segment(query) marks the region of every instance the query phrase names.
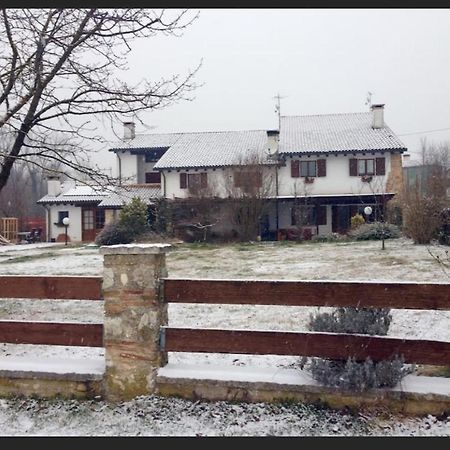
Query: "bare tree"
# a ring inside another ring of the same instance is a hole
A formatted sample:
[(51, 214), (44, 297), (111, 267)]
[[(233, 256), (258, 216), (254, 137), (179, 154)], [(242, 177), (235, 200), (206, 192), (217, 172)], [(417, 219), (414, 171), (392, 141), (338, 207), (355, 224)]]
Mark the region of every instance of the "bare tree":
[(429, 244), (433, 238), (437, 237), (439, 230), (448, 218), (443, 212), (450, 206), (447, 192), (450, 186), (449, 180), (450, 158), (450, 145), (446, 143), (428, 145), (426, 140), (421, 140), (421, 149), (422, 165), (416, 168), (416, 177), (411, 186), (405, 186), (403, 210), (404, 228), (408, 235), (418, 244)]
[(227, 178), (225, 184), (225, 191), (228, 198), (228, 203), (231, 223), (235, 226), (242, 240), (256, 240), (261, 233), (260, 224), (263, 217), (267, 212), (270, 204), (270, 198), (274, 193), (274, 189), (276, 162), (268, 159), (267, 155), (263, 155), (255, 151), (251, 151), (246, 155), (241, 157), (232, 168), (232, 176)]
[[(98, 168), (87, 165), (89, 147), (85, 144), (93, 139), (104, 143), (104, 137), (93, 135), (92, 119), (98, 117), (111, 122), (111, 126), (126, 115), (138, 119), (141, 112), (164, 107), (175, 101), (188, 98), (188, 94), (196, 87), (193, 79), (198, 67), (182, 78), (178, 75), (152, 82), (145, 79), (134, 86), (120, 79), (120, 74), (127, 70), (127, 56), (132, 49), (132, 42), (139, 38), (146, 39), (158, 35), (178, 35), (197, 17), (190, 17), (186, 11), (176, 12), (155, 11), (146, 9), (56, 9), (1, 9), (0, 21), (0, 130), (12, 137), (12, 145), (5, 151), (0, 151), (0, 191), (5, 187), (14, 164), (21, 159), (40, 166), (42, 159), (60, 162), (73, 171), (67, 175), (73, 178), (79, 173), (96, 182), (105, 181), (106, 175), (99, 172)], [(60, 145), (55, 145), (50, 138), (55, 132), (67, 137)]]

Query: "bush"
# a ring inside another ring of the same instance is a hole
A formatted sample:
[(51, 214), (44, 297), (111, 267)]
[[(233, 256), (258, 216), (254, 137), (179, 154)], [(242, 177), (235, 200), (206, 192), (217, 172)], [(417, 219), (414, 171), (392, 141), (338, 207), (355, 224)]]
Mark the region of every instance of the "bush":
[(351, 229), (355, 229), (364, 224), (365, 224), (365, 220), (363, 216), (360, 214), (356, 214), (352, 217), (351, 218)]
[(129, 231), (125, 228), (118, 222), (113, 222), (106, 225), (100, 233), (96, 236), (95, 243), (98, 245), (106, 245), (127, 244), (133, 242), (133, 237)]
[(121, 209), (119, 217), (119, 222), (120, 226), (127, 230), (133, 238), (134, 238), (143, 233), (148, 231), (148, 207), (139, 197), (134, 197), (131, 202), (126, 205)]
[(315, 235), (312, 237), (312, 241), (317, 242), (333, 242), (344, 241), (348, 238), (344, 235), (342, 235), (338, 233), (329, 233), (331, 234), (323, 235)]
[[(314, 379), (324, 385), (359, 391), (381, 387), (393, 387), (406, 375), (411, 372), (410, 366), (406, 366), (402, 357), (396, 355), (393, 360), (373, 362), (369, 357), (364, 361), (358, 361), (351, 357), (346, 360), (335, 360), (316, 358), (312, 358), (308, 367)], [(315, 331), (353, 334), (386, 335), (392, 318), (389, 309), (347, 308), (338, 308), (331, 313), (320, 313), (310, 317), (309, 329)], [(303, 359), (302, 366), (306, 363)]]
[(358, 240), (381, 240), (384, 233), (384, 239), (395, 238), (399, 238), (401, 234), (399, 227), (389, 223), (375, 222), (361, 225), (356, 229), (350, 231), (348, 235), (353, 239)]

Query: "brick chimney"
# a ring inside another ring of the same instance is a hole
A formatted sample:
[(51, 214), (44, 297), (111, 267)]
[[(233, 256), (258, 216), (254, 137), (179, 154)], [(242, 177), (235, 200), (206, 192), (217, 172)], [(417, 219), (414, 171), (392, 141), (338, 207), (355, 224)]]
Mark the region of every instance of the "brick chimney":
[(373, 117), (372, 118), (372, 128), (375, 129), (379, 129), (384, 127), (384, 104), (373, 104), (371, 107)]
[(124, 135), (123, 139), (126, 140), (130, 140), (135, 138), (135, 123), (133, 122), (123, 122), (124, 130)]

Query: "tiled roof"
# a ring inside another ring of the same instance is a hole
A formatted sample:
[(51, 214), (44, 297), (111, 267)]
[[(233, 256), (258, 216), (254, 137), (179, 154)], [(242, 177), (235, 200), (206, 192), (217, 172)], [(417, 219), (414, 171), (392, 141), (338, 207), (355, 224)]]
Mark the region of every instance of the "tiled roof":
[(386, 124), (382, 129), (372, 129), (372, 112), (364, 113), (356, 113), (298, 116), (285, 116), (281, 117), (279, 145), (279, 153), (289, 154), (315, 152), (332, 152), (378, 150), (406, 150), (405, 145), (400, 141)]
[(169, 149), (154, 166), (155, 169), (177, 168), (216, 167), (228, 166), (238, 164), (248, 156), (255, 152), (259, 155), (266, 156), (268, 147), (267, 132), (263, 130), (257, 130), (253, 131), (233, 131), (184, 133)]
[(134, 197), (138, 197), (147, 204), (152, 203), (153, 200), (161, 196), (161, 188), (149, 185), (137, 185), (129, 186), (118, 187), (116, 190), (101, 201), (98, 206), (106, 208), (117, 208), (129, 203)]
[(82, 203), (97, 203), (104, 199), (107, 193), (97, 188), (85, 185), (80, 186), (76, 186), (71, 188), (65, 192), (63, 192), (57, 196), (46, 195), (37, 201), (38, 204), (59, 204)]
[(147, 148), (165, 148), (169, 147), (175, 143), (184, 133), (160, 133), (158, 134), (148, 134), (136, 135), (135, 139), (121, 141), (113, 145), (113, 147), (109, 149), (109, 151), (126, 150), (130, 149)]

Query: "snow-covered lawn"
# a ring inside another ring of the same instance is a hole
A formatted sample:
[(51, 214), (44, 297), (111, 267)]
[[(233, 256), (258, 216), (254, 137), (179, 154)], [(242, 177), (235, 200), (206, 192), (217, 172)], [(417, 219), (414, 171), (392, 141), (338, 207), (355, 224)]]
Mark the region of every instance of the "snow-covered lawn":
[[(100, 402), (38, 402), (34, 400), (19, 402), (4, 400), (0, 403), (0, 423), (3, 434), (69, 434), (236, 435), (404, 434), (450, 434), (450, 421), (431, 419), (393, 419), (382, 427), (380, 418), (372, 421), (298, 405), (232, 405), (219, 402), (212, 404), (146, 397), (116, 407)], [(450, 282), (450, 277), (429, 253), (445, 256), (446, 246), (417, 246), (407, 239), (386, 240), (386, 250), (381, 250), (381, 242), (302, 243), (284, 242), (224, 245), (174, 245), (166, 257), (169, 277), (279, 279), (386, 280), (437, 282)], [(263, 306), (204, 305), (169, 305), (169, 325), (183, 327), (218, 327), (283, 330), (307, 330), (308, 315), (319, 308)], [(96, 246), (50, 244), (0, 246), (0, 275), (102, 275), (102, 258)], [(101, 322), (103, 318), (103, 302), (31, 300), (0, 300), (0, 320), (16, 320)], [(389, 335), (450, 341), (450, 312), (394, 310)], [(211, 364), (224, 366), (295, 367), (298, 357), (170, 353), (170, 363), (189, 364)], [(0, 357), (29, 355), (86, 358), (101, 357), (104, 350), (74, 347), (36, 346), (0, 344)], [(29, 428), (14, 426), (15, 416), (21, 416)], [(172, 412), (167, 418), (157, 412), (159, 407)], [(59, 409), (58, 425), (50, 423)], [(317, 425), (317, 414), (324, 419)]]

